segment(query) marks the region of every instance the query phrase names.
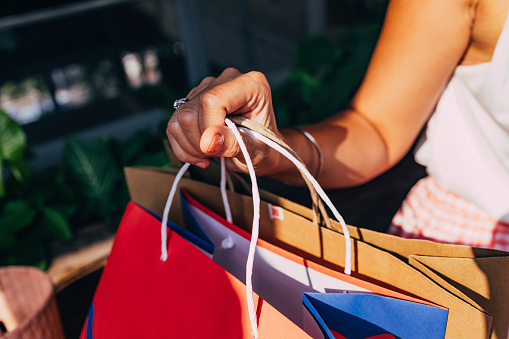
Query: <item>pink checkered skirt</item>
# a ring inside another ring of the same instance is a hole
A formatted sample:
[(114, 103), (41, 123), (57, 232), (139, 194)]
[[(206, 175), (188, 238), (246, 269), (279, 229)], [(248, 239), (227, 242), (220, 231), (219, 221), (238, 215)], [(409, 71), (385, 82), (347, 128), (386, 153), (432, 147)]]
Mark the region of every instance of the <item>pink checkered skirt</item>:
[(491, 248), (509, 251), (509, 223), (492, 219), (472, 203), (445, 189), (433, 177), (428, 176), (417, 183), (408, 194), (400, 209), (394, 217), (388, 233), (406, 238), (426, 239), (444, 243), (461, 244), (476, 247)]

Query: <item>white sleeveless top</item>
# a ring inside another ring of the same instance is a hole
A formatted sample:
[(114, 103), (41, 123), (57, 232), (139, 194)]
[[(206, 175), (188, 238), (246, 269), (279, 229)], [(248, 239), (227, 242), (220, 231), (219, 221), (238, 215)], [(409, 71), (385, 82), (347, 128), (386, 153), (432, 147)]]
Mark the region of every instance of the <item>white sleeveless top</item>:
[(434, 176), (441, 185), (477, 205), (491, 217), (497, 220), (509, 222), (509, 14), (500, 36), (491, 62), (481, 64), (457, 67), (428, 124), (426, 133), (417, 149), (415, 156), (417, 162), (427, 167), (428, 174)]

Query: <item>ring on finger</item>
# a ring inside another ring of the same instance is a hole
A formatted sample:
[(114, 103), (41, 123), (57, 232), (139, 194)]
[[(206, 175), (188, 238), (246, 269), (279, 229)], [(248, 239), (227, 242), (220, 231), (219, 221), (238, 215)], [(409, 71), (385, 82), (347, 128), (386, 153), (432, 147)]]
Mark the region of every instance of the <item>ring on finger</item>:
[(173, 103), (173, 107), (175, 110), (178, 109), (181, 104), (185, 104), (185, 103), (189, 102), (189, 99), (185, 98), (183, 98), (175, 100), (174, 105)]

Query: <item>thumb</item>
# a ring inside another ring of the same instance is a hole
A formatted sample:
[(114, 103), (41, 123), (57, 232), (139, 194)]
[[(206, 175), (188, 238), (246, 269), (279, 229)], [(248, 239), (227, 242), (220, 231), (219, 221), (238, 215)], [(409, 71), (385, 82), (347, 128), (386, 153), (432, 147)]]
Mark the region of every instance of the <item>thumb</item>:
[(208, 156), (230, 157), (234, 157), (238, 155), (240, 151), (239, 145), (234, 135), (227, 126), (213, 126), (206, 129), (202, 135), (200, 142), (200, 148), (203, 153)]

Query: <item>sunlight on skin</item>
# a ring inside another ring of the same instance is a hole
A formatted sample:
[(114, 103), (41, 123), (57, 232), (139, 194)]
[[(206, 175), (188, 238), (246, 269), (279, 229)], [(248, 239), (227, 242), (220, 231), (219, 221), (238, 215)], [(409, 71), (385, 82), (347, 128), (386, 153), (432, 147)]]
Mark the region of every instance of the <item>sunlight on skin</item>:
[(0, 319), (4, 324), (8, 332), (12, 331), (17, 327), (18, 323), (10, 307), (4, 292), (0, 290)]

